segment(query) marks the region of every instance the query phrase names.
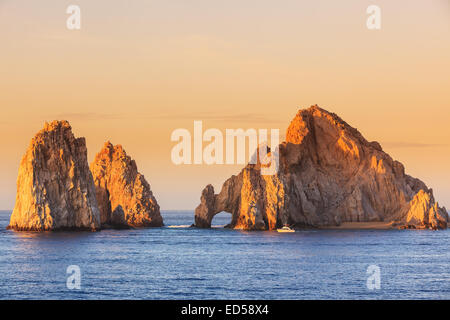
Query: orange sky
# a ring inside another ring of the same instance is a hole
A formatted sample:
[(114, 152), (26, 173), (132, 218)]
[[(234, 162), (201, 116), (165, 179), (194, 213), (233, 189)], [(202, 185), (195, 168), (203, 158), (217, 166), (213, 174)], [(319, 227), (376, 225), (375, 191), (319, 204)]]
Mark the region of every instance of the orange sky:
[[(298, 109), (316, 104), (339, 115), (362, 132), (368, 140), (377, 140), (390, 155), (404, 164), (408, 173), (421, 179), (434, 189), (437, 200), (450, 208), (450, 172), (448, 165), (450, 152), (450, 2), (445, 0), (423, 1), (306, 1), (210, 1), (204, 0), (182, 1), (48, 1), (0, 0), (0, 149), (0, 209), (11, 209), (14, 205), (18, 164), (32, 136), (42, 127), (45, 120), (68, 119), (72, 125), (75, 135), (87, 137), (90, 162), (106, 140), (122, 145), (137, 162), (139, 169), (149, 181), (162, 209), (192, 209), (198, 204), (201, 191), (206, 184), (213, 183), (216, 188), (231, 174), (239, 172), (239, 166), (176, 166), (171, 163), (170, 150), (176, 144), (169, 140), (173, 130), (182, 127), (192, 130), (193, 120), (202, 120), (205, 128), (279, 128), (282, 134)], [(371, 4), (380, 5), (382, 12), (382, 28), (378, 32), (366, 29), (366, 8)], [(81, 31), (71, 31), (66, 28), (66, 8), (71, 3), (81, 7)]]

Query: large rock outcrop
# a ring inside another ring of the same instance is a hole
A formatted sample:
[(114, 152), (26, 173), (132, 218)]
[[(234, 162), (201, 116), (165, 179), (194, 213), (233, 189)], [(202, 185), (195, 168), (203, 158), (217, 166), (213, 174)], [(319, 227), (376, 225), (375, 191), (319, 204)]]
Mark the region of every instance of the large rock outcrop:
[(163, 225), (163, 220), (160, 214), (160, 209), (147, 181), (138, 171), (135, 161), (128, 156), (120, 144), (115, 146), (108, 141), (96, 156), (91, 166), (91, 171), (93, 175), (96, 189), (96, 194), (99, 207), (102, 227), (158, 227)]
[(17, 181), (17, 191), (15, 207), (10, 219), (9, 229), (39, 231), (76, 229), (83, 230), (96, 230), (100, 228), (100, 215), (97, 205), (93, 180), (88, 164), (85, 138), (75, 138), (72, 132), (71, 127), (67, 121), (54, 121), (45, 125), (44, 129), (36, 134), (21, 161)]
[(200, 227), (209, 227), (215, 214), (224, 211), (233, 214), (230, 227), (238, 229), (259, 230), (271, 230), (284, 225), (288, 225), (299, 228), (306, 227), (337, 226), (344, 222), (364, 222), (389, 221), (394, 226), (409, 228), (424, 228), (443, 229), (447, 227), (448, 215), (445, 208), (440, 208), (434, 199), (432, 191), (421, 181), (406, 174), (404, 166), (384, 152), (379, 143), (367, 141), (360, 133), (337, 116), (316, 106), (299, 111), (287, 130), (286, 141), (279, 145), (279, 170), (277, 174), (270, 176), (261, 175), (261, 164), (249, 164), (237, 176), (233, 176), (225, 182), (219, 194), (215, 194), (213, 186), (209, 185), (203, 190), (200, 204), (195, 211), (195, 226)]

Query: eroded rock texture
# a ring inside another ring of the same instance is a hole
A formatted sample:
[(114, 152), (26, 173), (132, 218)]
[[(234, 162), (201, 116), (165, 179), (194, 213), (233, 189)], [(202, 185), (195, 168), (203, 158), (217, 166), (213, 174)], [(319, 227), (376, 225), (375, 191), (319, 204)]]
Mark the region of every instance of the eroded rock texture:
[(394, 225), (412, 228), (425, 228), (442, 229), (447, 227), (448, 215), (445, 208), (440, 208), (434, 199), (432, 191), (421, 181), (406, 174), (404, 166), (384, 152), (379, 143), (367, 141), (360, 133), (337, 116), (313, 105), (310, 109), (300, 110), (292, 121), (287, 131), (286, 141), (279, 145), (280, 161), (280, 169), (277, 175), (269, 176), (260, 175), (260, 165), (247, 165), (239, 175), (230, 177), (224, 184), (219, 194), (214, 194), (213, 186), (209, 185), (202, 191), (201, 204), (195, 209), (195, 226), (200, 227), (210, 227), (213, 216), (222, 211), (230, 212), (232, 216), (230, 227), (238, 229), (261, 230), (270, 230), (286, 225), (297, 227), (315, 227), (339, 225), (344, 222), (392, 221)]
[(97, 205), (93, 180), (88, 164), (85, 138), (75, 138), (72, 132), (71, 127), (67, 121), (54, 121), (50, 124), (46, 123), (44, 129), (36, 134), (21, 161), (17, 181), (17, 191), (15, 207), (10, 219), (8, 228), (18, 230), (47, 231), (47, 230), (78, 229), (96, 230), (100, 228), (100, 215)]
[(136, 164), (126, 153), (120, 144), (115, 146), (108, 141), (96, 156), (95, 159), (91, 165), (91, 169), (94, 179), (102, 226), (106, 227), (110, 226), (117, 227), (157, 227), (163, 225), (163, 220), (160, 214), (160, 210), (156, 200), (152, 193), (150, 186), (143, 176), (138, 172)]

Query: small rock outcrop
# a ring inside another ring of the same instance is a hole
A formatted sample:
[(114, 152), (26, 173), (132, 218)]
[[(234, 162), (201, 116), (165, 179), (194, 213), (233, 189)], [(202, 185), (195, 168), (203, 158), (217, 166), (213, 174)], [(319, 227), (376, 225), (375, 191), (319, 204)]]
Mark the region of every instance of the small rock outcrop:
[(17, 182), (17, 192), (15, 205), (8, 228), (20, 231), (81, 230), (98, 230), (100, 226), (100, 215), (96, 199), (93, 179), (88, 165), (85, 138), (74, 138), (70, 124), (66, 121), (54, 121), (46, 124), (44, 128), (32, 139), (29, 147), (22, 159), (20, 164)]
[(214, 189), (210, 184), (203, 190), (200, 204), (195, 211), (195, 223), (196, 227), (209, 228), (215, 214), (224, 211), (232, 214), (230, 228), (253, 230), (272, 230), (287, 224), (295, 228), (312, 227), (337, 226), (344, 222), (392, 222), (392, 225), (405, 228), (420, 228), (443, 229), (447, 228), (448, 216), (447, 211), (435, 202), (432, 191), (421, 181), (406, 174), (404, 166), (384, 152), (378, 142), (368, 142), (358, 130), (352, 127), (336, 115), (316, 106), (310, 108), (299, 111), (287, 130), (286, 141), (279, 145), (279, 172), (274, 175), (261, 175), (261, 164), (248, 164), (237, 176), (233, 176), (225, 182), (219, 194), (214, 194)]
[(108, 141), (96, 156), (91, 166), (91, 171), (93, 175), (100, 215), (102, 227), (158, 227), (163, 225), (163, 220), (160, 214), (159, 206), (151, 190), (150, 186), (142, 174), (138, 172), (136, 163), (126, 153), (120, 144), (115, 146)]
[(448, 215), (445, 208), (440, 208), (434, 200), (432, 192), (425, 192), (424, 190), (420, 190), (409, 203), (409, 206), (406, 215), (402, 214), (400, 215), (399, 220), (403, 220), (401, 218), (406, 216), (406, 221), (402, 224), (401, 228), (414, 229), (446, 229), (448, 222)]

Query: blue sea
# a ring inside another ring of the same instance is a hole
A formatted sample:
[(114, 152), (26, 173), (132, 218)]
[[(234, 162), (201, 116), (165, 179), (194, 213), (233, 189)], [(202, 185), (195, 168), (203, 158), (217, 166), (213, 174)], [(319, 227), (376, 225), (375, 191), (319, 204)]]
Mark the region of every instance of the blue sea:
[[(230, 222), (230, 215), (223, 212), (214, 218), (212, 229), (188, 228), (193, 222), (193, 211), (162, 211), (166, 226), (161, 228), (126, 230), (109, 230), (98, 232), (48, 232), (44, 233), (16, 232), (5, 229), (9, 221), (10, 211), (0, 211), (0, 299), (7, 299), (450, 299), (450, 231), (376, 230), (310, 230), (293, 233), (261, 232), (248, 232), (224, 229), (220, 227)], [(66, 284), (68, 278), (67, 267), (74, 264), (80, 269), (80, 289), (69, 289)], [(379, 268), (379, 289), (367, 285), (368, 279), (374, 274), (366, 272), (371, 264)]]

